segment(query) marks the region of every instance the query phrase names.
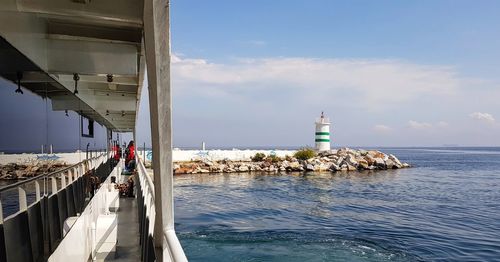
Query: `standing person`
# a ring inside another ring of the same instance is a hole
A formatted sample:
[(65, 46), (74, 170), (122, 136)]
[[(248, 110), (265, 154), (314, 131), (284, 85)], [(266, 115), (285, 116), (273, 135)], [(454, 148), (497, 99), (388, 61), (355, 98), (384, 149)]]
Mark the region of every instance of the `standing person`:
[(121, 155), (119, 151), (120, 151), (118, 144), (115, 142), (113, 147), (114, 159), (118, 161), (120, 159), (120, 155)]
[(130, 141), (126, 151), (126, 159), (125, 164), (127, 168), (127, 169), (131, 170), (135, 168), (135, 150), (134, 141)]

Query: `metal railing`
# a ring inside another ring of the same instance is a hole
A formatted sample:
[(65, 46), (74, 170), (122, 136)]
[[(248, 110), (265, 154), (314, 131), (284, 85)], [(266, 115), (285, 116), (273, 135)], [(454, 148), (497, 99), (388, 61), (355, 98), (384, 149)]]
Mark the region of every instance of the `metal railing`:
[(156, 212), (155, 207), (155, 197), (154, 184), (143, 163), (138, 156), (136, 160), (138, 168), (138, 175), (137, 192), (138, 210), (140, 229), (141, 257), (142, 261), (154, 261), (161, 258), (163, 262), (170, 261), (180, 262), (181, 261), (188, 261), (174, 230), (168, 230), (167, 232), (163, 232), (163, 243), (162, 252), (167, 252), (168, 256), (161, 254), (156, 254), (155, 251), (153, 237)]
[(138, 208), (139, 227), (141, 250), (141, 261), (153, 261), (157, 260), (157, 254), (155, 254), (154, 243), (153, 238), (156, 213), (154, 201), (154, 185), (143, 164), (138, 157), (136, 159), (138, 175), (138, 183), (136, 184), (136, 188)]
[[(50, 173), (40, 175), (0, 188), (0, 261), (44, 261), (56, 248), (64, 236), (64, 222), (69, 217), (75, 216), (83, 211), (88, 192), (89, 176), (83, 175), (99, 167), (109, 159), (107, 152), (76, 164)], [(11, 213), (4, 219), (3, 202), (9, 206)]]
[(78, 217), (74, 218), (71, 228), (67, 233), (55, 251), (49, 257), (48, 262), (71, 261), (101, 261), (105, 258), (112, 258), (116, 251), (118, 231), (118, 219), (117, 212), (119, 208), (119, 191), (115, 186), (113, 177), (118, 177), (121, 172), (124, 160), (120, 160), (104, 181), (101, 183), (99, 188), (92, 199), (88, 203), (83, 211)]

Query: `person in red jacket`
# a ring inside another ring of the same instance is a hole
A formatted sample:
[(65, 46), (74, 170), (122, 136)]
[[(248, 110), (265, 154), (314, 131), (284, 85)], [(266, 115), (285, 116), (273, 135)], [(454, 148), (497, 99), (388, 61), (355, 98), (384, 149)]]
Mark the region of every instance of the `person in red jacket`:
[(112, 148), (113, 154), (114, 154), (113, 157), (117, 163), (120, 159), (120, 155), (122, 154), (118, 151), (120, 151), (120, 149), (117, 143), (115, 142)]
[(130, 142), (126, 150), (126, 155), (125, 164), (127, 168), (127, 169), (131, 170), (135, 168), (135, 150), (134, 141), (130, 141)]

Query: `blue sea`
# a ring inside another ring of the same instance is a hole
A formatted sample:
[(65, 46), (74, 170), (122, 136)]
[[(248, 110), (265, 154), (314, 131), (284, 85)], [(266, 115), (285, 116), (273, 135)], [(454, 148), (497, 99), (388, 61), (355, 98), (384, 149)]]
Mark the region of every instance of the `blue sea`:
[(380, 151), (394, 154), (415, 167), (407, 169), (372, 172), (272, 174), (204, 174), (175, 176), (175, 209), (176, 229), (189, 261), (430, 261), (500, 261), (500, 148), (384, 148)]

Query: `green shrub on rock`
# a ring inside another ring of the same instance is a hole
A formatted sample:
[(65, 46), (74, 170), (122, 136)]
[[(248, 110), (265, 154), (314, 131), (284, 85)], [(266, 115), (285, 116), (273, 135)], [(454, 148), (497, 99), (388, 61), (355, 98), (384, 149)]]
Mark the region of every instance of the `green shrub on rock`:
[(304, 148), (302, 149), (297, 151), (294, 155), (294, 157), (300, 160), (306, 160), (312, 158), (316, 156), (316, 152), (312, 149), (308, 148)]
[(275, 155), (271, 155), (269, 156), (265, 159), (273, 163), (277, 163), (283, 160), (279, 157)]
[(267, 156), (263, 153), (256, 153), (252, 158), (251, 156), (251, 160), (254, 162), (258, 162), (263, 161), (266, 157)]

